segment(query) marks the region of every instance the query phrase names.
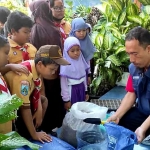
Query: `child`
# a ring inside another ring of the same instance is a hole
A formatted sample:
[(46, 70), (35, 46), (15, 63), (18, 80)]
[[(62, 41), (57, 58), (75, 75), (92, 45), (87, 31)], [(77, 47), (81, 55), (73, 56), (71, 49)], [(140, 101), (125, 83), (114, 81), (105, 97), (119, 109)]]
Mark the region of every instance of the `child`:
[(36, 51), (37, 51), (35, 47), (32, 44), (28, 43), (29, 41), (31, 29), (33, 25), (31, 18), (21, 12), (17, 11), (13, 12), (8, 16), (7, 22), (7, 25), (8, 29), (11, 34), (10, 38), (8, 38), (10, 46), (9, 59), (9, 63), (14, 63), (16, 64), (30, 59), (34, 59)]
[(1, 6), (0, 7), (0, 34), (4, 35), (4, 26), (8, 16), (10, 14), (10, 10), (8, 8)]
[(74, 37), (69, 37), (65, 40), (64, 45), (63, 57), (71, 63), (71, 65), (67, 66), (61, 66), (60, 70), (61, 82), (61, 92), (63, 99), (63, 100), (65, 103), (65, 109), (68, 110), (70, 109), (71, 105), (77, 102), (82, 101), (88, 100), (87, 89), (86, 75), (86, 71), (89, 69), (89, 65), (86, 62), (80, 50), (80, 44), (78, 39)]
[[(0, 68), (5, 66), (7, 64), (8, 58), (9, 49), (9, 45), (8, 41), (4, 36), (0, 35), (0, 59), (1, 57), (0, 62)], [(8, 89), (5, 81), (4, 80), (3, 76), (2, 76), (0, 72), (0, 93), (3, 94), (8, 94), (6, 95), (10, 96), (10, 93)], [(12, 123), (10, 120), (9, 122), (2, 124), (0, 124), (0, 133), (3, 133), (4, 134), (12, 131)]]
[(41, 82), (40, 78), (39, 77), (40, 75), (45, 78), (48, 78), (56, 72), (60, 64), (61, 65), (68, 65), (69, 63), (65, 60), (62, 58), (61, 51), (59, 47), (55, 45), (45, 45), (40, 48), (37, 52), (34, 60), (29, 60), (22, 63), (22, 65), (26, 66), (30, 72), (29, 77), (24, 74), (21, 75), (23, 76), (18, 76), (18, 75), (12, 72), (8, 72), (5, 77), (10, 87), (10, 90), (12, 94), (16, 93), (18, 97), (22, 98), (24, 102), (22, 108), (21, 106), (18, 112), (18, 117), (16, 121), (16, 126), (20, 135), (26, 137), (28, 140), (31, 136), (34, 140), (37, 140), (42, 142), (46, 141), (50, 143), (51, 139), (45, 132), (38, 132), (38, 129), (42, 122), (42, 116), (40, 96)]
[[(2, 73), (3, 74), (7, 73), (9, 71), (12, 64), (17, 64), (23, 61), (31, 59), (34, 59), (36, 51), (37, 51), (35, 47), (31, 44), (27, 43), (29, 41), (30, 33), (31, 28), (33, 24), (30, 18), (26, 15), (21, 12), (17, 11), (15, 11), (10, 14), (7, 19), (7, 26), (9, 30), (9, 33), (11, 33), (11, 35), (8, 39), (10, 46), (9, 56), (9, 60), (8, 62), (9, 64), (4, 67), (3, 66), (0, 70)], [(28, 74), (26, 67), (25, 67), (21, 65), (12, 65), (14, 66), (16, 71), (20, 71), (25, 73)]]
[[(96, 50), (93, 44), (90, 39), (89, 34), (87, 34), (87, 30), (88, 26), (83, 19), (84, 18), (76, 18), (72, 21), (71, 25), (71, 29), (70, 36), (74, 36), (75, 37), (79, 40), (81, 47), (81, 51), (84, 57), (84, 58), (89, 65), (90, 63), (90, 61), (93, 57), (94, 53)], [(91, 81), (90, 80), (90, 74), (88, 74), (88, 85), (89, 85)]]

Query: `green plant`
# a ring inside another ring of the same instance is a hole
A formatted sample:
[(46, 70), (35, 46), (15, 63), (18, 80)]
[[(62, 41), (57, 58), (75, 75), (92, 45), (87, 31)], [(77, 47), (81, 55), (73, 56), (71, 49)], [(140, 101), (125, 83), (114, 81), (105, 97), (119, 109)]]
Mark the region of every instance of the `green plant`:
[(2, 6), (6, 7), (12, 11), (18, 10), (19, 11), (24, 12), (22, 13), (28, 14), (27, 9), (28, 8), (24, 7), (23, 2), (19, 1), (21, 0), (14, 1), (16, 0), (12, 1), (14, 0), (6, 0), (1, 2), (0, 1), (0, 6)]
[(68, 7), (66, 7), (65, 12), (65, 20), (71, 22), (72, 20), (73, 19), (77, 17), (81, 17), (86, 18), (89, 13), (90, 13), (91, 9), (90, 7), (86, 7), (80, 4), (79, 6), (75, 7), (73, 3), (73, 1), (67, 0), (66, 1), (66, 5), (67, 3)]
[(96, 25), (94, 26), (93, 33), (91, 38), (97, 49), (97, 51), (94, 56), (95, 62), (96, 60), (97, 71), (96, 75), (91, 85), (94, 94), (99, 95), (101, 89), (105, 88), (106, 87), (111, 87), (115, 86), (116, 81), (121, 79), (122, 73), (128, 69), (129, 62), (129, 58), (125, 51), (125, 36), (131, 28), (138, 26), (141, 26), (145, 28), (150, 29), (150, 17), (148, 12), (147, 9), (140, 13), (138, 8), (135, 4), (130, 1), (132, 0), (108, 0), (106, 3), (105, 0), (100, 8), (99, 8), (102, 15), (100, 19)]
[[(23, 103), (23, 102), (20, 98), (15, 95), (9, 96), (8, 98), (8, 96), (4, 94), (0, 94), (0, 124), (5, 123), (16, 118), (16, 111)], [(0, 149), (3, 150), (10, 150), (21, 147), (26, 145), (30, 147), (30, 148), (34, 150), (38, 150), (39, 148), (39, 146), (30, 142), (24, 138), (20, 136), (17, 132), (12, 132), (5, 134), (6, 135), (0, 133)]]

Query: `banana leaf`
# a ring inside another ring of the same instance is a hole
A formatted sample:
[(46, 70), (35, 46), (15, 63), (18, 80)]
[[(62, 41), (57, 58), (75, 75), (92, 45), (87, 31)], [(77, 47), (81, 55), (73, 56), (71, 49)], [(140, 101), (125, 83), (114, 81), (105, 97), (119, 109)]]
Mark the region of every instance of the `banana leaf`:
[(30, 142), (24, 138), (20, 136), (17, 132), (10, 132), (10, 133), (3, 135), (4, 134), (0, 134), (0, 150), (10, 150), (18, 148), (23, 146), (27, 146), (31, 148), (33, 150), (39, 150), (40, 146), (36, 144), (34, 144)]

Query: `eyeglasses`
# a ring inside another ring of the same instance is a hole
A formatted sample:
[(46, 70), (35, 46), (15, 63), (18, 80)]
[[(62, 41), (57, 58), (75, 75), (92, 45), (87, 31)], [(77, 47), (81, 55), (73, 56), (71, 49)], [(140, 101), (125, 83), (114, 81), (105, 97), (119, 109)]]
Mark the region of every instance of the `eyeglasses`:
[(62, 11), (66, 8), (63, 6), (59, 7), (55, 6), (53, 8), (56, 12), (61, 11)]

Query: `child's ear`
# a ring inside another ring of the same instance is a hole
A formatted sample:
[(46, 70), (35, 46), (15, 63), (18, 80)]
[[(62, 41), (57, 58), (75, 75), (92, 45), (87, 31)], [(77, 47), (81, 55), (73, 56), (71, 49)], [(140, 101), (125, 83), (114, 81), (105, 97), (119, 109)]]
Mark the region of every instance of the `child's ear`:
[(16, 32), (15, 29), (11, 29), (11, 33), (13, 36)]
[(147, 47), (149, 54), (150, 52), (150, 45), (148, 45)]

